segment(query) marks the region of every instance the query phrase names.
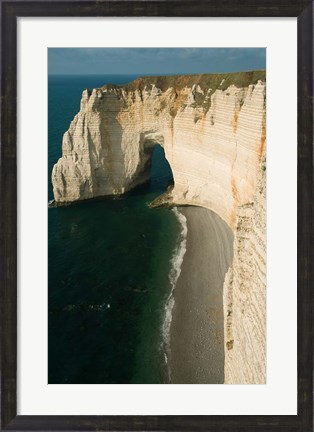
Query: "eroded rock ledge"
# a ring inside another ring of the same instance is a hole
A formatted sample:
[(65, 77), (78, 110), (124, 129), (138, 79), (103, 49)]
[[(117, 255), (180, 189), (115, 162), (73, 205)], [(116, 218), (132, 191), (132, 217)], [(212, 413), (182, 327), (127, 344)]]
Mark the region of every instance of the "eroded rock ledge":
[[(225, 382), (265, 382), (265, 307), (263, 302), (257, 306), (265, 290), (266, 269), (265, 258), (265, 193), (258, 193), (257, 182), (260, 177), (262, 159), (265, 152), (265, 119), (266, 93), (265, 70), (241, 73), (140, 78), (124, 86), (110, 85), (83, 92), (80, 109), (63, 138), (62, 156), (53, 168), (52, 177), (55, 202), (70, 202), (102, 196), (122, 194), (149, 179), (153, 146), (157, 143), (163, 146), (174, 176), (174, 188), (167, 193), (166, 202), (175, 204), (203, 206), (212, 210), (225, 220), (235, 232), (234, 265), (227, 275), (224, 288), (226, 321), (225, 332), (226, 353)], [(244, 241), (242, 233), (249, 231), (248, 238)]]

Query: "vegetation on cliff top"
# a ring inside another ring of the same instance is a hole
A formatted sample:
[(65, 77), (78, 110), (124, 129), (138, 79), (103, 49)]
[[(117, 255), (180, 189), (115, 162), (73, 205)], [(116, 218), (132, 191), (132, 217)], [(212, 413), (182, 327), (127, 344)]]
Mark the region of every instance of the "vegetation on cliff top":
[(158, 88), (164, 91), (171, 87), (176, 90), (180, 90), (185, 87), (191, 87), (196, 84), (199, 85), (204, 92), (210, 88), (212, 94), (216, 89), (225, 90), (230, 86), (234, 85), (239, 88), (246, 87), (251, 84), (256, 84), (259, 80), (266, 81), (266, 70), (257, 70), (255, 71), (233, 73), (208, 74), (190, 75), (155, 76), (144, 76), (136, 79), (130, 83), (123, 85), (115, 85), (111, 84), (104, 86), (109, 89), (112, 88), (124, 89), (128, 91), (142, 90), (146, 87), (154, 85)]
[[(203, 92), (194, 92), (195, 107), (202, 107), (206, 113), (211, 105), (211, 96), (218, 90), (225, 90), (232, 85), (240, 88), (244, 88), (255, 84), (260, 80), (266, 82), (266, 70), (251, 71), (232, 73), (207, 74), (189, 75), (155, 76), (146, 76), (140, 77), (129, 83), (124, 85), (107, 84), (103, 89), (116, 90), (120, 92), (124, 89), (131, 94), (136, 91), (142, 92), (146, 86), (149, 91), (154, 85), (163, 92), (170, 88), (174, 89), (177, 98), (181, 90), (186, 87), (190, 88), (199, 85)], [(170, 113), (174, 118), (179, 108), (184, 105), (184, 101), (180, 96), (170, 110)]]

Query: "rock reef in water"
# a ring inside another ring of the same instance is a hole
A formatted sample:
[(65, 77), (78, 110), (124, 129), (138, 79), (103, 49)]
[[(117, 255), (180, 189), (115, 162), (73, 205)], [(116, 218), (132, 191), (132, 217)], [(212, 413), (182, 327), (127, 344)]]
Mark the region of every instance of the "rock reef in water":
[(225, 383), (264, 383), (266, 375), (265, 309), (266, 285), (266, 261), (265, 242), (266, 200), (265, 189), (266, 87), (265, 70), (231, 74), (214, 74), (140, 78), (127, 85), (109, 85), (91, 91), (85, 90), (82, 95), (80, 111), (73, 120), (68, 131), (63, 135), (62, 156), (53, 168), (52, 177), (55, 202), (70, 202), (102, 196), (122, 194), (149, 179), (153, 147), (158, 143), (163, 147), (174, 176), (174, 188), (168, 191), (163, 203), (183, 205), (197, 205), (211, 209), (229, 224), (235, 235), (233, 264), (226, 276), (224, 287), (225, 327)]

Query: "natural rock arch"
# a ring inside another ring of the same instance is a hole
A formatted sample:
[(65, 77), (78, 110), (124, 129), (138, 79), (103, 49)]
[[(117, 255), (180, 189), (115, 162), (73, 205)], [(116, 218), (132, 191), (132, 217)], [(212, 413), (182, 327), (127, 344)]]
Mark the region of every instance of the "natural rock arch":
[(197, 84), (191, 88), (183, 87), (178, 91), (174, 86), (162, 91), (154, 85), (130, 90), (126, 87), (111, 86), (83, 92), (80, 112), (76, 115), (63, 139), (63, 156), (54, 167), (52, 177), (55, 199), (58, 203), (88, 199), (99, 196), (122, 194), (148, 180), (150, 152), (153, 143), (158, 143), (164, 148), (166, 157), (172, 169), (175, 184), (168, 203), (197, 205), (212, 209), (233, 228), (235, 223), (237, 207), (250, 201), (255, 191), (260, 159), (265, 147), (265, 82), (259, 81), (242, 89), (232, 84), (225, 90), (207, 88), (206, 92)]

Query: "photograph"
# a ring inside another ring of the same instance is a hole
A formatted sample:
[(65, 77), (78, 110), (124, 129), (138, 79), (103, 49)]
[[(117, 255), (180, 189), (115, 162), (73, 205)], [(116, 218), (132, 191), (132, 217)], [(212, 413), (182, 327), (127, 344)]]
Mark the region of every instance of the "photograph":
[(298, 2), (275, 0), (258, 3), (180, 0), (69, 1), (56, 2), (0, 0), (2, 35), (1, 49), (0, 278), (0, 330), (1, 374), (0, 431), (95, 431), (250, 432), (254, 430), (307, 432), (313, 429), (313, 219), (313, 1)]
[(198, 48), (69, 48), (49, 47), (48, 52), (48, 304), (48, 384), (266, 384), (266, 81), (266, 48)]

